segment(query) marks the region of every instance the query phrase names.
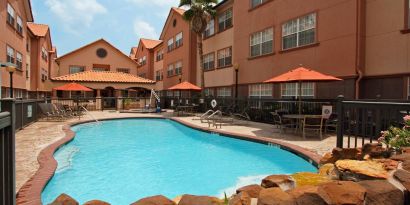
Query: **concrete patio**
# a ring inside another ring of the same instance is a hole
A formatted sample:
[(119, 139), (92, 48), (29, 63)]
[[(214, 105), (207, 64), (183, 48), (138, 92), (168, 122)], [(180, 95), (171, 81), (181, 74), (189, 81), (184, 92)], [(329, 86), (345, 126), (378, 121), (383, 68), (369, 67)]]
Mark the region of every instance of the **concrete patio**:
[[(37, 157), (41, 150), (65, 136), (65, 134), (62, 129), (64, 125), (79, 121), (77, 117), (63, 122), (46, 122), (42, 121), (34, 123), (20, 131), (16, 133), (16, 190), (19, 190), (22, 186), (36, 171), (40, 167), (37, 161)], [(221, 126), (218, 130), (247, 135), (270, 138), (296, 145), (304, 148), (321, 155), (331, 150), (336, 144), (336, 136), (333, 134), (326, 136), (321, 141), (318, 136), (308, 136), (307, 139), (303, 139), (300, 135), (288, 134), (280, 134), (278, 130), (274, 128), (274, 126), (267, 124), (252, 122), (247, 122), (246, 124), (242, 125)], [(91, 112), (92, 116), (98, 119), (117, 118), (142, 117), (173, 117), (172, 113), (169, 112), (160, 114), (144, 114), (122, 113), (105, 111), (103, 112)], [(176, 117), (178, 120), (201, 127), (207, 128), (209, 124), (203, 124), (198, 120), (194, 120), (193, 117)], [(92, 117), (88, 116), (83, 116), (80, 121), (85, 121), (92, 120)]]

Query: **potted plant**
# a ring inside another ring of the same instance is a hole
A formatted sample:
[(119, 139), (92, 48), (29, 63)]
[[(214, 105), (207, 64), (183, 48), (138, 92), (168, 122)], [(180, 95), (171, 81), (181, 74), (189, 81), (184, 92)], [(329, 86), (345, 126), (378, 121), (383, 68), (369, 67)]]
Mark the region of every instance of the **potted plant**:
[(402, 127), (391, 127), (386, 131), (382, 131), (381, 133), (381, 137), (378, 139), (379, 143), (385, 144), (388, 148), (392, 149), (393, 152), (400, 153), (402, 148), (405, 147), (410, 147), (410, 115), (408, 115), (403, 118), (404, 122), (404, 126)]

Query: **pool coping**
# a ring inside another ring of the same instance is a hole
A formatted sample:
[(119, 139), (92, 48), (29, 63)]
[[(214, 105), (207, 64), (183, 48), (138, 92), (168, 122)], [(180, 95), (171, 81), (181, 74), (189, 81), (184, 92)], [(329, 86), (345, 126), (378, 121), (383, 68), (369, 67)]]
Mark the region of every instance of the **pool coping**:
[[(57, 167), (57, 162), (54, 157), (54, 153), (62, 147), (72, 141), (75, 137), (75, 132), (71, 130), (72, 126), (94, 122), (94, 120), (85, 120), (83, 121), (66, 123), (62, 129), (65, 134), (65, 136), (53, 143), (49, 145), (40, 152), (37, 158), (39, 164), (39, 168), (31, 178), (21, 187), (16, 196), (16, 204), (21, 205), (37, 205), (42, 204), (41, 199), (41, 193), (54, 175)], [(209, 128), (201, 127), (174, 117), (154, 116), (143, 116), (139, 117), (129, 117), (109, 118), (99, 119), (99, 121), (119, 120), (126, 119), (168, 119), (197, 130), (209, 133), (215, 133), (227, 137), (260, 143), (279, 148), (293, 153), (304, 159), (316, 167), (318, 166), (321, 156), (309, 150), (296, 145), (277, 140), (271, 138), (254, 136)]]

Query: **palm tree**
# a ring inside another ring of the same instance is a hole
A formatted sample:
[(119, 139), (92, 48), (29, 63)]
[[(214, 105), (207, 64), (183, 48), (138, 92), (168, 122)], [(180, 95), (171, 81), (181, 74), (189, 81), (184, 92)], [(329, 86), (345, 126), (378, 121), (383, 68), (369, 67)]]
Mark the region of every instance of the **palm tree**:
[(201, 78), (201, 89), (202, 87), (201, 97), (204, 98), (205, 79), (204, 78), (203, 57), (202, 34), (206, 29), (208, 22), (216, 15), (216, 11), (213, 6), (218, 3), (218, 0), (180, 0), (180, 4), (179, 7), (188, 7), (189, 9), (184, 12), (183, 18), (190, 23), (191, 30), (195, 32), (197, 36), (197, 40), (198, 52), (200, 58)]

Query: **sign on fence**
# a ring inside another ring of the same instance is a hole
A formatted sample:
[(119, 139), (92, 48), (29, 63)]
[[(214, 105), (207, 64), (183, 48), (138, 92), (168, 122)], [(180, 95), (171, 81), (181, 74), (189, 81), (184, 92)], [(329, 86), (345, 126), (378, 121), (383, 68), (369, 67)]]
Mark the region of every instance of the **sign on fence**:
[(32, 105), (28, 105), (27, 108), (27, 116), (28, 118), (32, 118)]

